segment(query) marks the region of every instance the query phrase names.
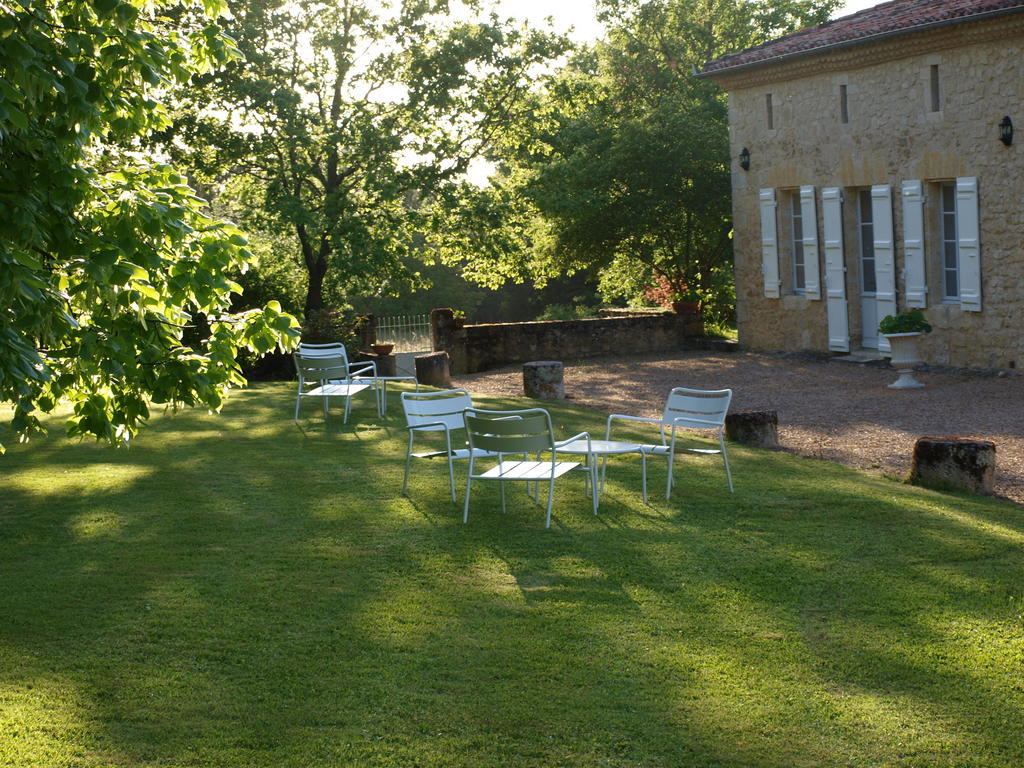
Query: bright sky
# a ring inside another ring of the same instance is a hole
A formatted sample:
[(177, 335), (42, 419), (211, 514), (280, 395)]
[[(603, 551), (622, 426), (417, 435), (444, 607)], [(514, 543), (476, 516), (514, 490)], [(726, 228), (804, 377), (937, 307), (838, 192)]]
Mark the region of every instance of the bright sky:
[[(600, 35), (601, 29), (595, 18), (595, 0), (502, 0), (499, 4), (500, 15), (527, 19), (535, 24), (539, 24), (548, 16), (552, 17), (557, 30), (564, 32), (571, 26), (574, 30), (573, 37), (581, 41), (593, 39)], [(837, 11), (834, 17), (844, 16), (877, 4), (883, 0), (846, 0), (845, 4)]]

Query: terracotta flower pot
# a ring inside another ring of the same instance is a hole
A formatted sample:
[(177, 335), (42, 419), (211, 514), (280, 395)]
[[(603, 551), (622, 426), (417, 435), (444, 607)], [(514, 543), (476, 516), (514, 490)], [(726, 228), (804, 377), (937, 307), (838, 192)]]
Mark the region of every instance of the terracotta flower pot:
[(374, 344), (370, 347), (375, 355), (385, 356), (390, 354), (394, 347), (394, 343), (382, 343), (378, 344)]

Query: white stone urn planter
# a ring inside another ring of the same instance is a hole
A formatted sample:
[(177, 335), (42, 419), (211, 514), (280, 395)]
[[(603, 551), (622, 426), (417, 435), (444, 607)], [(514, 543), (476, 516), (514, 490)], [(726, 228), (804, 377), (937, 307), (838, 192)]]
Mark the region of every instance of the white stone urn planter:
[(919, 388), (925, 385), (913, 378), (912, 373), (914, 366), (921, 362), (918, 350), (918, 340), (925, 334), (921, 332), (904, 332), (906, 333), (882, 334), (888, 341), (891, 349), (891, 362), (899, 375), (898, 379), (888, 386), (896, 389)]

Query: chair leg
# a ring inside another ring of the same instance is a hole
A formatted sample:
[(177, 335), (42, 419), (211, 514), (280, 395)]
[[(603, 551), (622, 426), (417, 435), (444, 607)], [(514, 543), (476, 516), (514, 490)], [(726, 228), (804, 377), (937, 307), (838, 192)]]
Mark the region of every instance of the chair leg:
[(647, 487), (647, 454), (641, 449), (642, 473), (642, 482), (643, 502), (646, 506), (648, 502)]
[[(539, 481), (533, 482), (533, 496), (534, 502), (539, 504)], [(535, 456), (534, 460), (539, 462), (541, 458), (541, 454), (539, 451)], [(523, 461), (529, 461), (530, 459), (529, 454), (523, 454)], [(528, 495), (529, 493), (530, 483), (526, 484)]]
[(445, 432), (446, 442), (446, 449), (451, 496), (453, 503), (457, 502), (454, 477), (453, 462), (450, 437), (450, 434), (446, 428)]
[(409, 439), (408, 443), (402, 492), (405, 495), (407, 495), (407, 487), (410, 471), (412, 455), (413, 441), (413, 431), (409, 430)]
[(666, 492), (666, 499), (670, 499), (671, 493), (674, 483), (673, 473), (675, 440), (673, 435), (673, 439), (668, 456), (668, 473)]
[(554, 472), (552, 475), (549, 484), (548, 498), (546, 516), (546, 528), (550, 528), (552, 510), (553, 500), (554, 478)]
[(730, 492), (734, 493), (733, 483), (724, 440), (724, 436), (720, 432), (719, 438), (721, 453), (723, 460)]
[(297, 396), (296, 401), (294, 419), (294, 421), (297, 425), (298, 421), (301, 400), (301, 394)]
[(470, 460), (465, 493), (464, 512), (463, 522), (468, 524), (468, 516), (470, 500), (471, 484), (474, 465), (473, 457), (471, 455)]

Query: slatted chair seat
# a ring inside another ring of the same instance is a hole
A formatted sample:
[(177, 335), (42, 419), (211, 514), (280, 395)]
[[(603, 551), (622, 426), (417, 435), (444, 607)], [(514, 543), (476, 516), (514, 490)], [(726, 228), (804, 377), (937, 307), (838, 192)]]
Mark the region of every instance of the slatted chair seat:
[(303, 396), (312, 397), (350, 397), (355, 394), (364, 390), (372, 388), (372, 385), (367, 383), (329, 383), (331, 382), (315, 387), (305, 392)]
[(557, 462), (553, 471), (551, 461), (535, 461), (522, 460), (518, 461), (502, 461), (494, 467), (476, 476), (479, 479), (521, 480), (531, 481), (548, 480), (552, 475), (557, 478), (580, 466), (580, 462)]
[[(414, 458), (425, 458), (430, 459), (448, 456), (454, 460), (467, 459), (471, 456), (471, 451), (467, 448), (460, 448), (449, 451), (442, 450), (419, 452), (414, 452), (410, 455)], [(494, 455), (489, 452), (477, 450), (476, 456)]]
[[(670, 498), (674, 482), (673, 468), (675, 455), (682, 452), (704, 455), (721, 454), (730, 492), (734, 490), (724, 437), (725, 418), (731, 401), (732, 390), (702, 390), (679, 387), (670, 390), (661, 418), (640, 417), (614, 413), (608, 417), (605, 439), (610, 439), (613, 421), (627, 421), (653, 424), (659, 427), (660, 443), (641, 445), (642, 450), (648, 454), (668, 456), (668, 475), (666, 491), (666, 499)], [(714, 431), (718, 439), (719, 448), (713, 449), (678, 445), (679, 433), (681, 429)]]

